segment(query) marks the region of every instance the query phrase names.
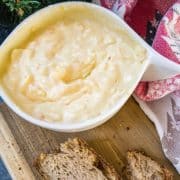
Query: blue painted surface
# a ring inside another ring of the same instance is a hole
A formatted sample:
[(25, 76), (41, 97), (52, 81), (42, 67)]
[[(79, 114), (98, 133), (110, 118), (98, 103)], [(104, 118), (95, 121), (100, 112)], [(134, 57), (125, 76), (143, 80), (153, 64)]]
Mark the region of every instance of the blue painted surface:
[(4, 102), (3, 101), (1, 97), (0, 98), (0, 103)]
[(3, 163), (1, 159), (0, 160), (0, 180), (11, 180), (11, 178), (8, 172)]

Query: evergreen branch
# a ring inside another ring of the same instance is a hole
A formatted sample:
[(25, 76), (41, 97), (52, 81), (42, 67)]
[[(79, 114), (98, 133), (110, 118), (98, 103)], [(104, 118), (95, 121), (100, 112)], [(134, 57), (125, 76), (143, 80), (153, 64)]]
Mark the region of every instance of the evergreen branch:
[[(13, 26), (17, 24), (26, 17), (34, 12), (39, 9), (48, 5), (53, 4), (58, 2), (69, 1), (67, 0), (0, 0), (0, 15), (1, 13), (0, 20), (0, 26), (6, 26), (4, 27), (11, 25)], [(92, 0), (80, 0), (82, 1), (86, 1), (90, 2)]]
[(35, 0), (2, 0), (2, 2), (6, 5), (10, 12), (14, 13), (14, 12), (18, 15), (20, 19), (22, 19), (33, 12), (35, 10), (39, 8), (41, 4), (39, 1)]

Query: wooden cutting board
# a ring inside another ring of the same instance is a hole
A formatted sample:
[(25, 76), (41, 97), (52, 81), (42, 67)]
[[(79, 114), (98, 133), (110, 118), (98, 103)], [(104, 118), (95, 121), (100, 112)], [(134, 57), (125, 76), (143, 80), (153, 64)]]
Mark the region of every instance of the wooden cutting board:
[(106, 158), (109, 162), (113, 164), (117, 171), (120, 173), (125, 164), (125, 157), (127, 150), (134, 149), (144, 151), (155, 160), (169, 168), (174, 174), (175, 180), (180, 179), (180, 177), (169, 161), (164, 156), (158, 136), (154, 126), (146, 116), (132, 97), (131, 97), (121, 110), (111, 119), (106, 123), (94, 129), (78, 133), (63, 133), (55, 132), (38, 127), (35, 126), (23, 120), (13, 112), (4, 104), (0, 104), (0, 154), (6, 165), (13, 179), (21, 180), (25, 180), (41, 179), (41, 178), (33, 164), (37, 156), (42, 152), (47, 152), (56, 148), (58, 144), (66, 140), (67, 138), (76, 136), (84, 138), (95, 150)]

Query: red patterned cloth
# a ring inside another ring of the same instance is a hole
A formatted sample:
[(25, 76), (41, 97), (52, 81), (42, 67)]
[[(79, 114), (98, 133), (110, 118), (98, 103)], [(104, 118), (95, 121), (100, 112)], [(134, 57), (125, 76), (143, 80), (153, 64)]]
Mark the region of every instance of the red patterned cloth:
[[(169, 9), (169, 10), (165, 15), (159, 25), (153, 42), (153, 48), (166, 57), (175, 62), (180, 64), (180, 16), (178, 13), (178, 3)], [(143, 100), (148, 101), (155, 100), (161, 98), (166, 95), (177, 90), (180, 90), (180, 75), (173, 78), (165, 80), (162, 80), (154, 82), (141, 82), (137, 87), (135, 92), (137, 96)], [(155, 26), (157, 26), (155, 22)]]

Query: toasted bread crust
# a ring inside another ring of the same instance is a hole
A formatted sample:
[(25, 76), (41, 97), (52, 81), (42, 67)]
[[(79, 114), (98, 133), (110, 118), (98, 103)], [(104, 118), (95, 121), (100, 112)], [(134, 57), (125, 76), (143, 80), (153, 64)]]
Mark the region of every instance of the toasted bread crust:
[[(75, 139), (69, 139), (65, 142), (61, 144), (60, 143), (60, 148), (52, 153), (50, 154), (55, 154), (69, 152), (76, 153), (74, 154), (80, 155), (81, 153), (81, 151), (85, 151), (88, 155), (89, 161), (93, 162), (93, 166), (100, 170), (105, 177), (109, 180), (119, 180), (121, 179), (119, 175), (116, 171), (101, 155), (97, 154), (95, 150), (88, 145), (83, 139), (77, 138), (73, 138)], [(42, 171), (42, 165), (48, 155), (48, 154), (41, 153), (37, 159), (35, 165), (36, 163), (36, 166), (41, 175), (42, 175), (43, 179), (47, 179), (48, 180), (52, 178), (50, 177)]]
[[(134, 172), (139, 165), (138, 164), (141, 161), (146, 161), (146, 167), (143, 168), (148, 168), (148, 165), (149, 163), (149, 168), (147, 173), (149, 172), (151, 167), (153, 168), (156, 167), (155, 170), (157, 170), (157, 174), (155, 175), (159, 174), (159, 178), (165, 180), (173, 180), (173, 174), (166, 168), (158, 164), (158, 163), (148, 156), (146, 156), (144, 152), (132, 151), (128, 151), (127, 154), (127, 158), (128, 164), (125, 171), (125, 178), (129, 180), (135, 180), (138, 178), (134, 175), (133, 170)], [(148, 178), (146, 177), (147, 180), (149, 180), (149, 176)], [(137, 162), (137, 165), (135, 162), (138, 161)], [(141, 165), (142, 167), (142, 162)], [(137, 170), (136, 173), (138, 172)], [(133, 166), (134, 164), (134, 168)], [(140, 171), (139, 173), (141, 173)]]
[(163, 167), (162, 166), (163, 173), (164, 171), (165, 179), (166, 180), (173, 180), (173, 175), (167, 168)]

